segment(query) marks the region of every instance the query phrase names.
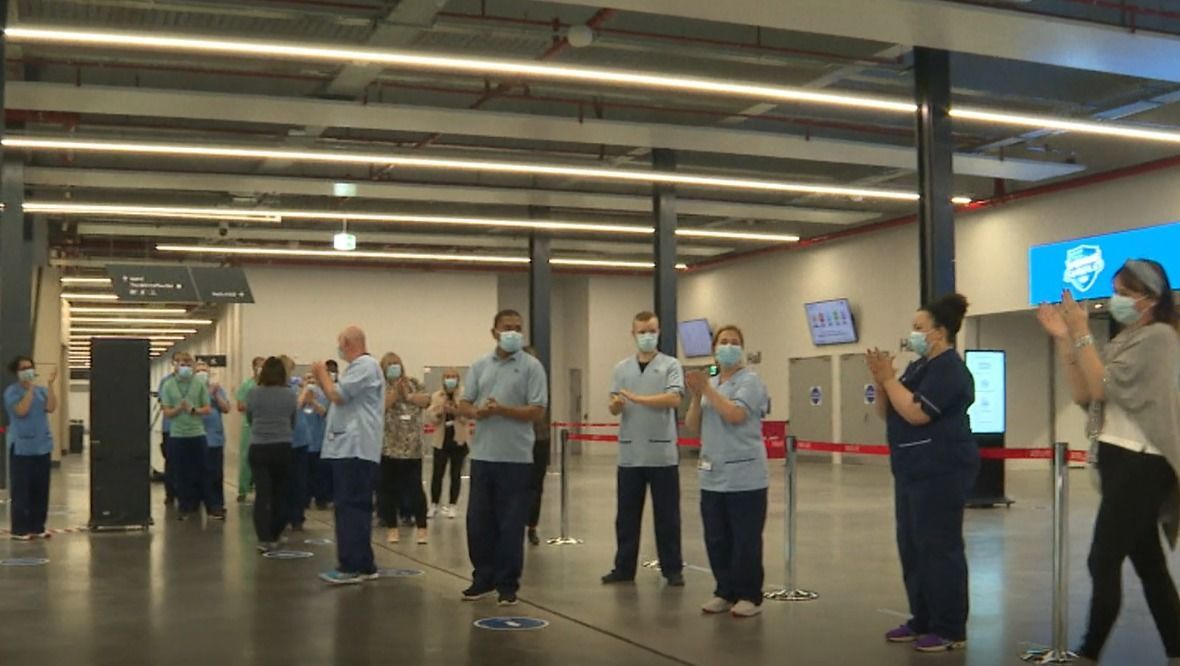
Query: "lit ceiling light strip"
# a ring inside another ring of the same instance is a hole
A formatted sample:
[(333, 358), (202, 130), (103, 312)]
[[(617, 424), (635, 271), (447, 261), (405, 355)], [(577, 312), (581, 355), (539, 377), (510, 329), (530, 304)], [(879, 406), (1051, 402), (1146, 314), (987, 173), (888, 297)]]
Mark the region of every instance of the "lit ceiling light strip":
[(105, 338), (129, 339), (147, 339), (150, 341), (164, 341), (177, 342), (185, 340), (185, 336), (150, 335), (128, 334), (80, 334), (70, 333), (70, 345), (79, 344), (89, 344), (89, 340)]
[(529, 264), (528, 257), (519, 257), (484, 255), (461, 255), (430, 253), (393, 252), (356, 250), (350, 251), (320, 250), (287, 248), (227, 247), (158, 244), (155, 249), (162, 252), (171, 252), (205, 254), (222, 254), (256, 256), (333, 258), (342, 259), (367, 259), (429, 261), (480, 264)]
[(111, 282), (110, 278), (95, 277), (62, 277), (59, 282), (63, 285), (68, 285), (72, 286), (79, 285), (110, 285)]
[(62, 300), (79, 301), (113, 301), (118, 300), (118, 296), (114, 294), (104, 294), (98, 293), (94, 294), (78, 293), (62, 293), (60, 297)]
[(146, 206), (117, 204), (88, 204), (33, 202), (24, 202), (23, 207), (24, 212), (66, 215), (111, 215), (137, 217), (170, 217), (252, 222), (278, 223), (282, 220), (273, 213), (266, 211), (235, 210), (231, 211), (214, 208), (196, 208), (169, 206)]
[[(656, 266), (653, 262), (647, 261), (603, 260), (565, 258), (554, 258), (550, 260), (551, 265), (581, 267), (604, 268), (647, 269), (652, 269)], [(679, 263), (674, 267), (679, 270), (683, 270), (687, 268), (687, 264)]]
[(167, 37), (135, 33), (25, 27), (9, 27), (4, 34), (13, 42), (34, 42), (208, 53), (378, 65), (403, 68), (450, 71), (482, 76), (493, 75), (550, 79), (758, 99), (782, 102), (799, 102), (860, 108), (900, 113), (913, 113), (916, 109), (915, 103), (848, 94), (646, 72), (624, 71), (531, 62), (443, 55), (430, 55), (403, 51), (305, 46), (282, 43), (184, 37)]
[(130, 334), (134, 333), (151, 335), (152, 334), (166, 335), (173, 334), (193, 334), (197, 333), (197, 329), (181, 329), (159, 328), (126, 328), (104, 327), (71, 327), (71, 335), (88, 333), (89, 334)]
[(183, 308), (154, 308), (132, 307), (103, 307), (71, 306), (69, 310), (71, 314), (108, 314), (131, 315), (148, 315), (165, 316), (172, 315), (183, 316), (189, 312)]
[(155, 324), (201, 326), (211, 325), (214, 321), (207, 319), (185, 319), (151, 318), (97, 317), (71, 317), (71, 324)]
[(1042, 129), (1046, 129), (1115, 137), (1173, 143), (1180, 143), (1180, 131), (1144, 128), (1110, 123), (1066, 119), (964, 108), (957, 108), (950, 111), (952, 117), (958, 119)]
[(774, 234), (750, 232), (737, 232), (688, 228), (676, 229), (676, 235), (691, 238), (719, 239), (763, 242), (786, 243), (798, 242), (801, 237), (791, 234)]
[(426, 169), (489, 172), (591, 179), (624, 182), (660, 183), (718, 189), (766, 191), (811, 195), (823, 195), (908, 201), (916, 201), (921, 197), (913, 191), (837, 186), (663, 172), (465, 159), (430, 158), (405, 156), (325, 151), (169, 144), (14, 136), (4, 138), (0, 143), (6, 147), (36, 150), (103, 152), (168, 155), (191, 157), (210, 157), (310, 161), (407, 167)]

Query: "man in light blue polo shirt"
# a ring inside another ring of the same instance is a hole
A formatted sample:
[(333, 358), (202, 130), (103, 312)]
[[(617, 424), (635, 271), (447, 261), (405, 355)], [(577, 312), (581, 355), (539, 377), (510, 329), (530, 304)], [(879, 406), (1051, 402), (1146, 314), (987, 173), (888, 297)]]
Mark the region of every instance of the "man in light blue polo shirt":
[(533, 423), (543, 418), (548, 404), (548, 383), (543, 366), (536, 358), (523, 352), (523, 318), (515, 310), (503, 310), (494, 317), (492, 333), (497, 342), (497, 349), (471, 364), (460, 406), (461, 415), (477, 420), (472, 448), (471, 485), (467, 519), (467, 535), (469, 554), (474, 569), (472, 586), (462, 592), (464, 600), (477, 600), (497, 591), (500, 606), (515, 606), (523, 564), (523, 543), (530, 499), (530, 482), (535, 436)]
[(657, 351), (660, 323), (654, 312), (645, 311), (637, 314), (633, 320), (632, 334), (639, 352), (618, 363), (613, 374), (609, 408), (612, 414), (620, 417), (616, 531), (617, 545), (614, 569), (601, 579), (604, 584), (630, 582), (635, 578), (646, 489), (651, 488), (655, 534), (661, 570), (670, 586), (684, 586), (680, 514), (678, 440), (676, 411), (684, 392), (683, 370), (677, 359)]
[(351, 584), (377, 578), (377, 573), (371, 541), (374, 486), (380, 459), (384, 433), (384, 411), (385, 379), (378, 363), (368, 352), (364, 331), (351, 325), (338, 336), (338, 355), (350, 364), (336, 382), (324, 362), (314, 362), (312, 369), (318, 383), (331, 405), (328, 412), (321, 458), (332, 466), (338, 563), (336, 570), (321, 574), (321, 579), (334, 584)]

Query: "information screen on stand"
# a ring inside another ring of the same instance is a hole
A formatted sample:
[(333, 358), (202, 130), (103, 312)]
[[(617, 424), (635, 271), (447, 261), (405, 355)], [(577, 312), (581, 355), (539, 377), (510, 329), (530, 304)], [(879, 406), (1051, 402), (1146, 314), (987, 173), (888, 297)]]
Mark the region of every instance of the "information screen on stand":
[(967, 350), (965, 354), (966, 363), (974, 378), (975, 386), (975, 401), (968, 411), (972, 433), (977, 434), (1003, 434), (1006, 430), (1006, 357), (1004, 351), (994, 350)]

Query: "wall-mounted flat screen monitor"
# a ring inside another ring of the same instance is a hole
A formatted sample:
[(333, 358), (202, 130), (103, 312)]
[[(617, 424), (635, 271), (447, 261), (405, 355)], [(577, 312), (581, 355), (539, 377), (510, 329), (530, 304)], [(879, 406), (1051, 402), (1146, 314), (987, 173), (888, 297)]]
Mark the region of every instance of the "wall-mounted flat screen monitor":
[(818, 346), (857, 343), (858, 335), (848, 299), (834, 299), (804, 304), (810, 332), (813, 343)]
[(1035, 246), (1029, 248), (1029, 303), (1034, 305), (1059, 302), (1064, 290), (1069, 289), (1077, 300), (1109, 299), (1113, 291), (1113, 276), (1129, 258), (1149, 258), (1162, 263), (1172, 282), (1172, 289), (1180, 289), (1180, 222), (1166, 224)]
[(1004, 351), (994, 350), (966, 350), (964, 359), (975, 381), (975, 400), (968, 413), (972, 432), (976, 434), (1003, 434), (1006, 430), (1006, 357)]
[(678, 328), (679, 339), (686, 358), (691, 358), (711, 356), (713, 352), (712, 347), (712, 335), (707, 319), (695, 319), (680, 322)]

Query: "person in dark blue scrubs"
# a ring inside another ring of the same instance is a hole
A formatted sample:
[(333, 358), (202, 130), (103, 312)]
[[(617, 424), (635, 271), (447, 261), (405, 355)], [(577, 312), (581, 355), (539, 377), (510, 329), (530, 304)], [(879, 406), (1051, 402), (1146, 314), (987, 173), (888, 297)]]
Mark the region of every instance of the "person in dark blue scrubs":
[(913, 642), (916, 651), (939, 652), (966, 647), (968, 610), (968, 571), (963, 534), (964, 509), (979, 468), (979, 453), (969, 427), (967, 411), (974, 401), (974, 379), (953, 345), (968, 307), (965, 297), (954, 293), (930, 303), (917, 312), (904, 347), (920, 356), (897, 378), (892, 355), (874, 348), (865, 355), (879, 394), (878, 413), (885, 418), (895, 485), (896, 530), (904, 581), (912, 619), (885, 635), (889, 642)]
[(47, 386), (40, 386), (35, 383), (37, 375), (34, 362), (28, 356), (17, 356), (8, 368), (18, 379), (4, 390), (4, 404), (8, 421), (6, 436), (10, 467), (11, 488), (10, 497), (11, 534), (14, 540), (27, 541), (38, 538), (49, 538), (50, 534), (46, 529), (50, 488), (50, 462), (53, 444), (48, 415), (56, 410), (58, 402), (55, 385), (58, 371), (51, 371)]

